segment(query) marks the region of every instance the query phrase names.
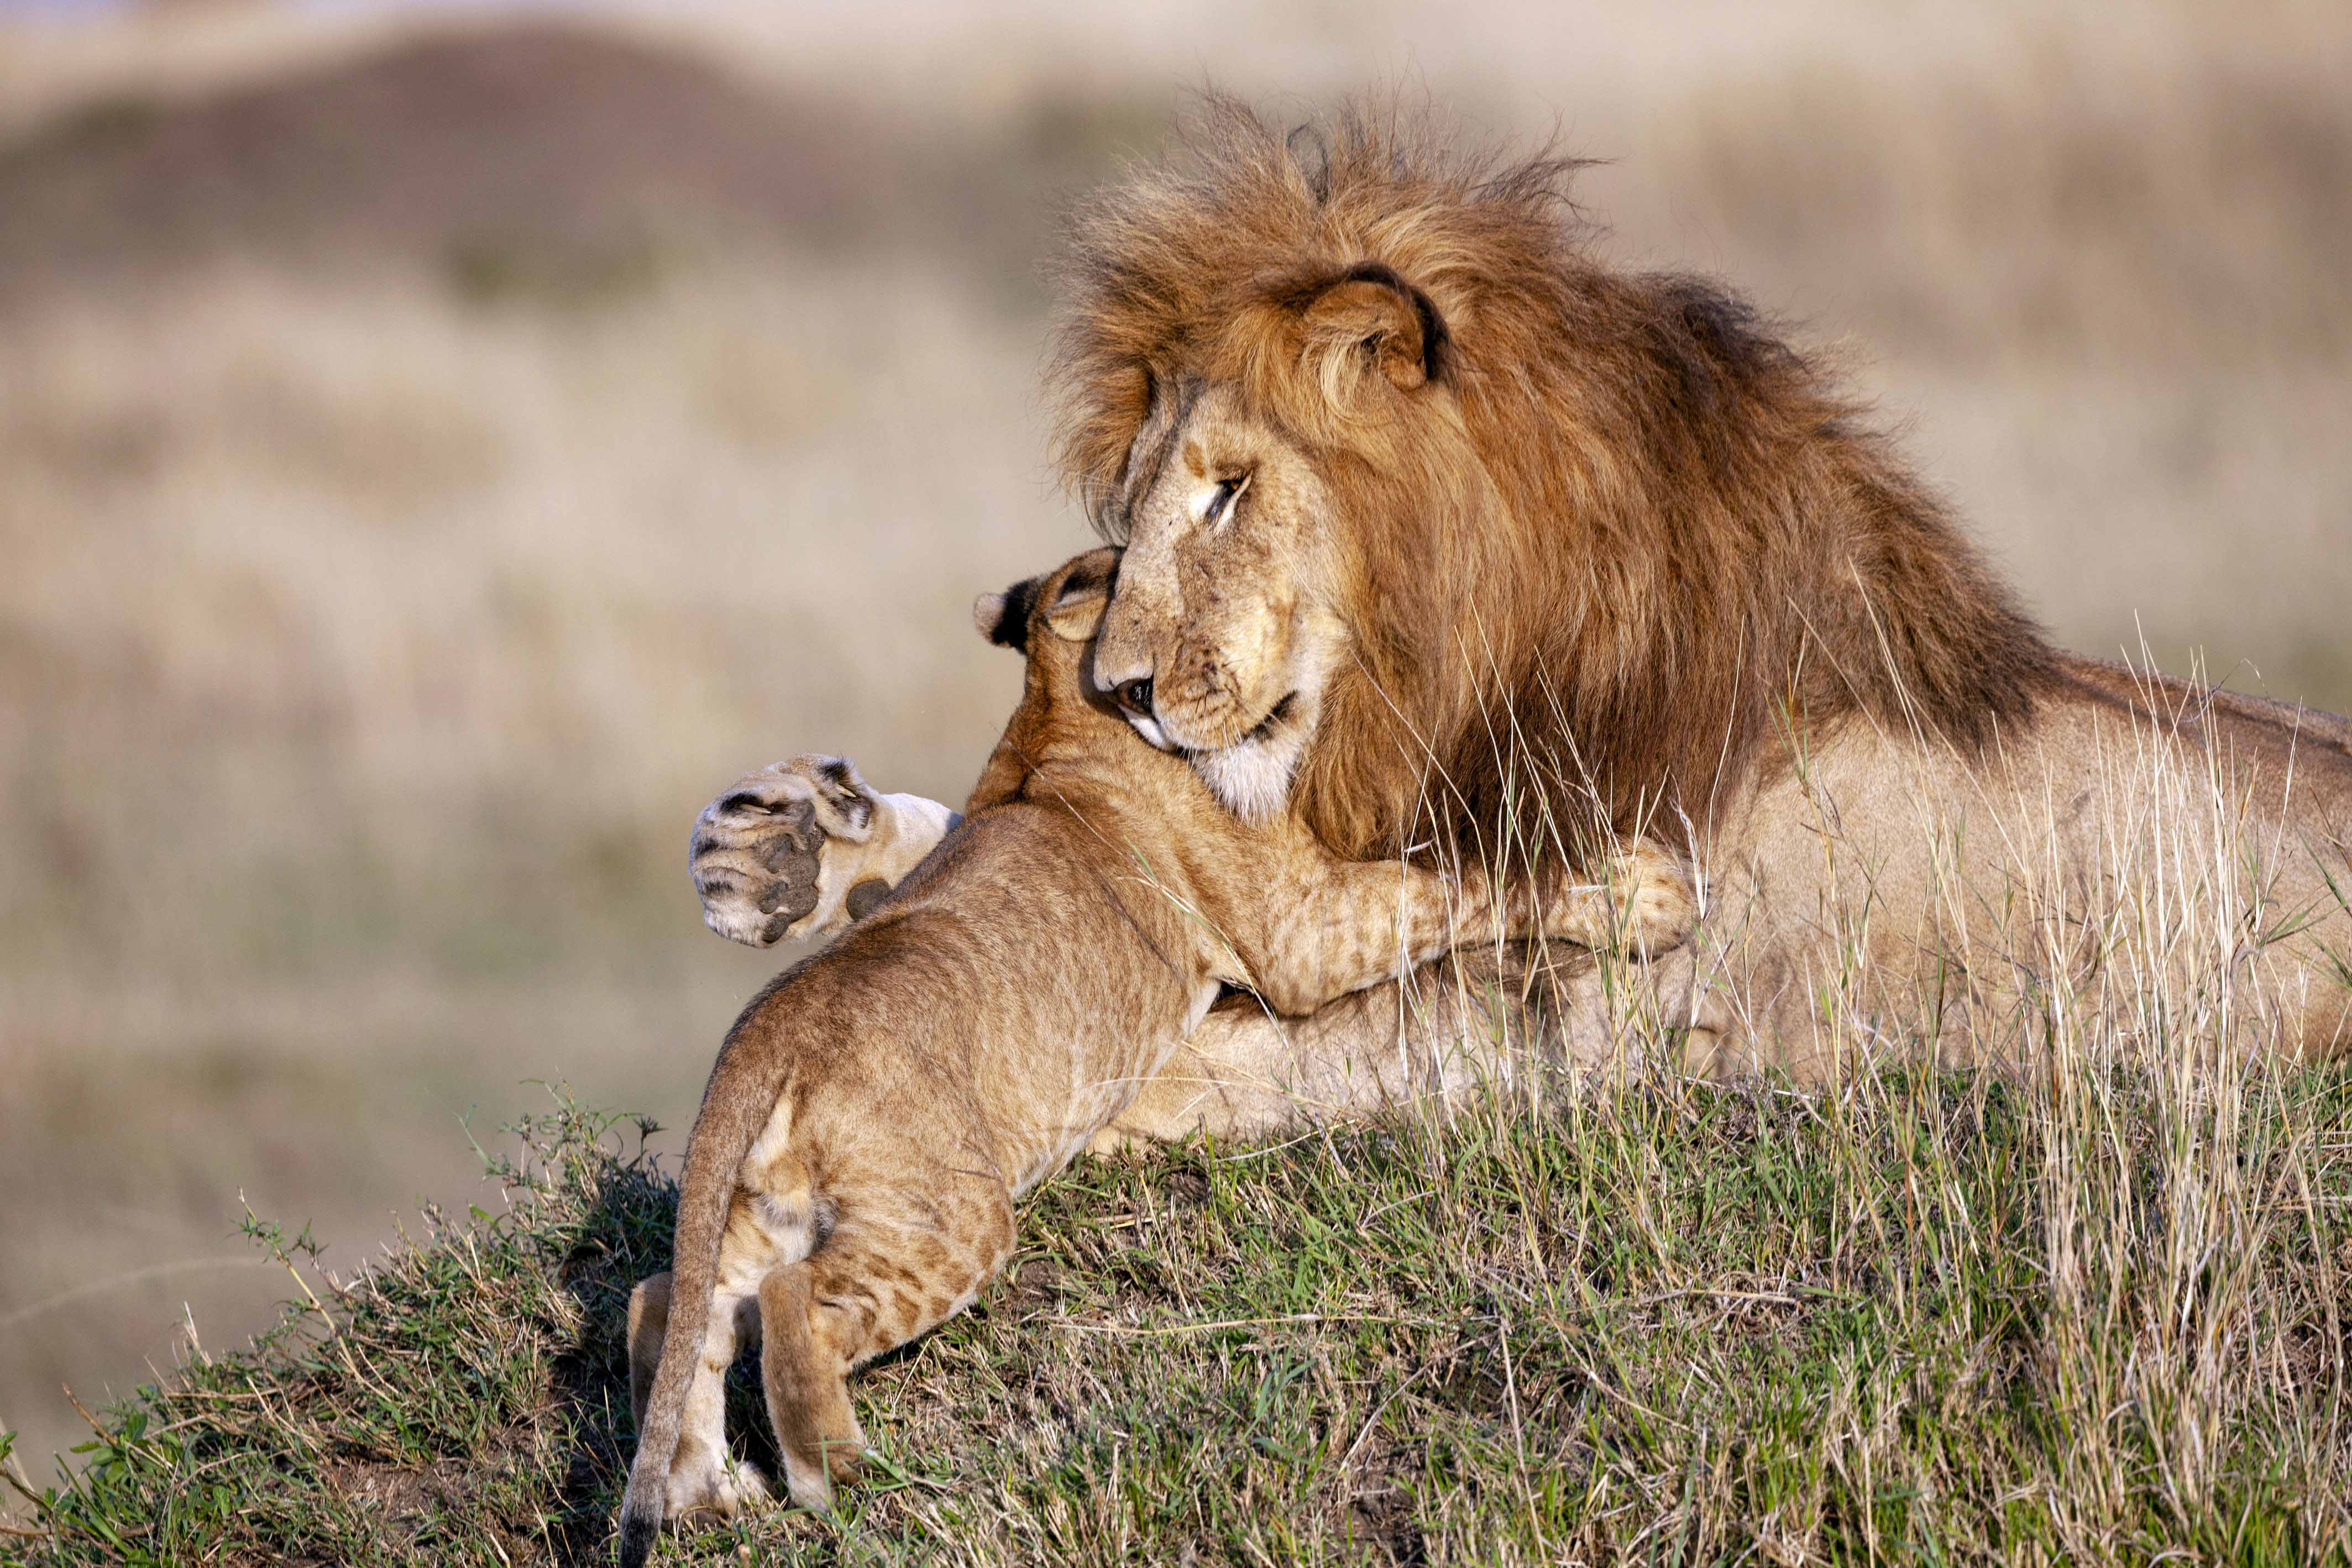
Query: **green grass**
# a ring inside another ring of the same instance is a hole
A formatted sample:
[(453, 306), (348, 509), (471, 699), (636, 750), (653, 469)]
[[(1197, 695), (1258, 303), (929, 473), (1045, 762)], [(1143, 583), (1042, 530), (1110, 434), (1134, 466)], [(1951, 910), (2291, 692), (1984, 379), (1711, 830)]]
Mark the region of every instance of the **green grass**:
[[(1867, 1072), (1834, 1093), (1641, 1084), (1598, 1089), (1542, 1112), (1495, 1109), (1439, 1128), (1406, 1120), (1246, 1150), (1198, 1145), (1076, 1166), (1025, 1210), (1019, 1257), (975, 1310), (854, 1383), (877, 1462), (835, 1519), (777, 1509), (662, 1548), (666, 1562), (1242, 1563), (2346, 1562), (2352, 1194), (2352, 1077), (2335, 1070), (2231, 1078), (2232, 1092), (2184, 1092), (2112, 1071), (2093, 1082)], [(254, 1228), (322, 1297), (248, 1353), (205, 1357), (104, 1415), (68, 1485), (23, 1507), (0, 1554), (36, 1563), (603, 1562), (631, 1443), (621, 1342), (627, 1288), (666, 1263), (674, 1186), (617, 1121), (566, 1108), (520, 1126), (505, 1213), (446, 1219), (337, 1294), (309, 1273), (299, 1240)], [(761, 1463), (772, 1462), (750, 1380), (740, 1376), (731, 1424)]]

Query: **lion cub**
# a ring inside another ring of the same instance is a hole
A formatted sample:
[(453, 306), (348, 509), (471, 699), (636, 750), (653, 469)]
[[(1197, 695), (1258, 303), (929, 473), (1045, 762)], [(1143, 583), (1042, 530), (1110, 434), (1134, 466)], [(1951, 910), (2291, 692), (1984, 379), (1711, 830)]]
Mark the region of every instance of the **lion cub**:
[(761, 1340), (764, 1389), (793, 1500), (820, 1509), (856, 1467), (863, 1439), (845, 1389), (847, 1373), (967, 1307), (1013, 1248), (1013, 1200), (1066, 1164), (1129, 1104), (1226, 984), (1244, 987), (1293, 1013), (1398, 975), (1475, 933), (1601, 942), (1625, 928), (1652, 946), (1680, 939), (1691, 917), (1688, 889), (1675, 862), (1645, 845), (1632, 857), (1624, 925), (1594, 888), (1564, 889), (1543, 909), (1500, 904), (1479, 873), (1454, 881), (1402, 864), (1339, 862), (1289, 819), (1246, 826), (1223, 810), (1182, 759), (1150, 748), (1094, 690), (1086, 667), (1118, 557), (1098, 549), (977, 607), (992, 641), (1026, 650), (1025, 692), (975, 791), (967, 821), (834, 946), (784, 973), (747, 1007), (722, 1046), (691, 1135), (676, 1230), (673, 1273), (645, 1281), (630, 1303), (630, 1354), (639, 1441), (621, 1518), (623, 1563), (641, 1563), (664, 1517), (708, 1508), (729, 1513), (760, 1486), (727, 1455), (722, 1381), (741, 1335)]

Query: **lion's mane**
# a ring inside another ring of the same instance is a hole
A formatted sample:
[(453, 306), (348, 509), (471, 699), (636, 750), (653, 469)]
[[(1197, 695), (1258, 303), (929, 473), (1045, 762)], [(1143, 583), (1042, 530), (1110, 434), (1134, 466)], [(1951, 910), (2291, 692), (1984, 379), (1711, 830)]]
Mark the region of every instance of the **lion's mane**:
[[(1580, 776), (1619, 826), (1664, 802), (1663, 831), (1782, 762), (1774, 728), (1794, 718), (1811, 737), (1860, 715), (1972, 749), (2030, 716), (2061, 668), (2051, 646), (1946, 511), (1820, 366), (1725, 288), (1686, 274), (1628, 273), (1597, 260), (1567, 190), (1574, 162), (1462, 151), (1413, 113), (1348, 110), (1325, 131), (1284, 133), (1233, 99), (1208, 99), (1168, 156), (1097, 194), (1076, 213), (1054, 378), (1064, 476), (1108, 538), (1123, 537), (1114, 507), (1132, 436), (1168, 376), (1236, 377), (1265, 413), (1316, 454), (1346, 530), (1357, 666), (1336, 679), (1293, 800), (1326, 841), (1345, 854), (1393, 851), (1435, 776), (1452, 784), (1454, 827), (1496, 824), (1531, 773)], [(1404, 280), (1423, 309), (1429, 385), (1402, 421), (1349, 410), (1297, 315), (1319, 279), (1366, 276), (1368, 263)]]

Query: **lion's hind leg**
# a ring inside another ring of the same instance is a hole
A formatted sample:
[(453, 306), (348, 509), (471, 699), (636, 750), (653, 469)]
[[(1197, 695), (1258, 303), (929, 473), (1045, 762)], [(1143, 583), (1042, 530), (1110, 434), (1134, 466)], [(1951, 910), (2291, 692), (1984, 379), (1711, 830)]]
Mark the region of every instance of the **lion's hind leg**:
[(643, 1429), (669, 1315), (673, 1276), (667, 1270), (644, 1279), (631, 1293), (627, 1319), (627, 1350), (629, 1361), (633, 1423), (637, 1429)]
[[(667, 1485), (664, 1517), (674, 1521), (700, 1511), (731, 1519), (743, 1506), (767, 1501), (771, 1494), (755, 1469), (728, 1453), (724, 1424), (725, 1378), (742, 1331), (757, 1332), (757, 1323), (741, 1301), (716, 1301), (702, 1363), (690, 1387)], [(673, 1275), (666, 1272), (648, 1277), (633, 1291), (628, 1309), (627, 1337), (633, 1415), (637, 1430), (642, 1431), (670, 1313)]]

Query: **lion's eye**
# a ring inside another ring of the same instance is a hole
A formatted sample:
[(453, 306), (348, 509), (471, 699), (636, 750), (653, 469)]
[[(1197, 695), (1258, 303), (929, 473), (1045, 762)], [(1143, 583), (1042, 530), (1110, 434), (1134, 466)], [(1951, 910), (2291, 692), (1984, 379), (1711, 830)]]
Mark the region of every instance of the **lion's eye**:
[(1202, 515), (1204, 523), (1214, 524), (1223, 520), (1240, 494), (1248, 486), (1249, 476), (1240, 475), (1219, 481)]

